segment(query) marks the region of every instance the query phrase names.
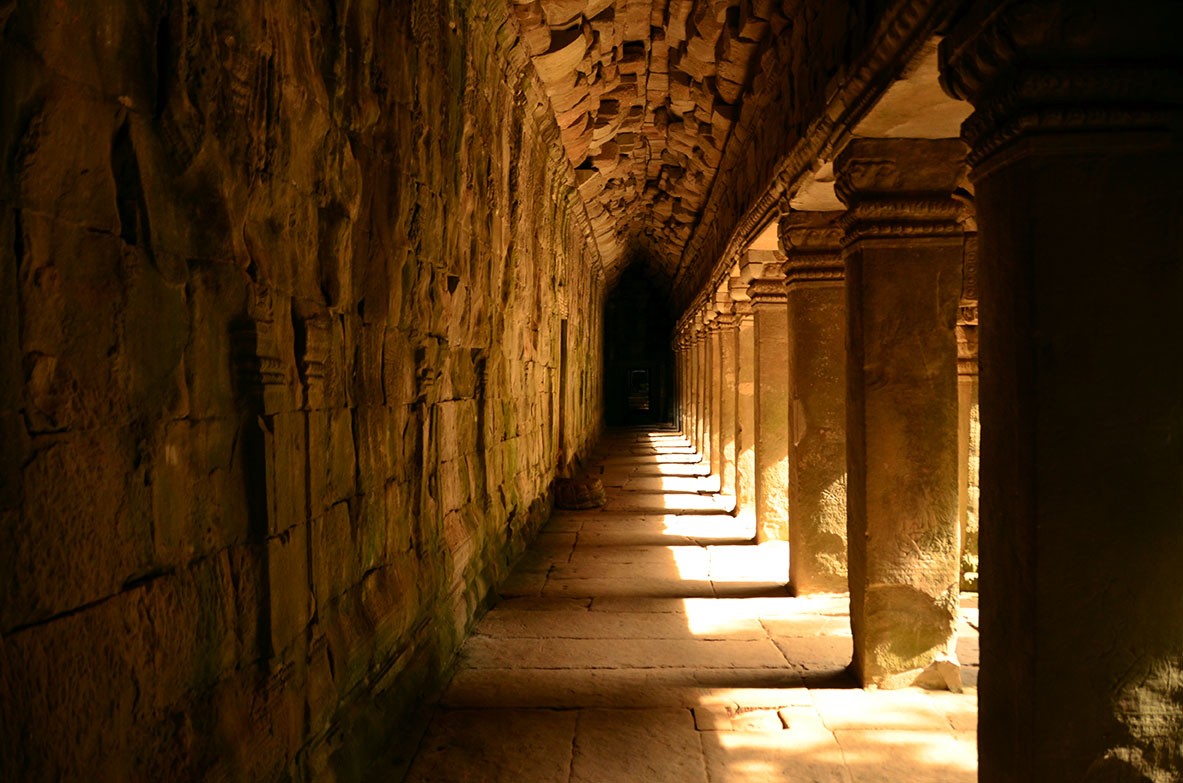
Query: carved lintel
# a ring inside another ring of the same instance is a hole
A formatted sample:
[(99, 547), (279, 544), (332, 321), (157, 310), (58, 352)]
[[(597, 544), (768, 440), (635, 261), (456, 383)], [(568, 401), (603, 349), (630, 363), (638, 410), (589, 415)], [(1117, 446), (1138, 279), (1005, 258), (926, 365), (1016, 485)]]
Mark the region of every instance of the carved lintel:
[(840, 248), (842, 237), (838, 221), (842, 214), (842, 211), (826, 212), (814, 212), (793, 210), (781, 216), (778, 226), (778, 236), (781, 252), (788, 256), (793, 254), (815, 250), (830, 250)]
[(864, 238), (946, 237), (959, 236), (963, 233), (959, 220), (963, 207), (952, 195), (966, 175), (965, 146), (960, 140), (870, 139), (859, 138), (851, 142), (834, 163), (837, 176), (836, 193), (849, 208), (838, 220), (844, 231), (847, 245)]
[(835, 161), (837, 196), (849, 207), (865, 200), (883, 196), (951, 194), (962, 180), (966, 169), (964, 164), (965, 146), (959, 139), (900, 139), (856, 138), (849, 143)]

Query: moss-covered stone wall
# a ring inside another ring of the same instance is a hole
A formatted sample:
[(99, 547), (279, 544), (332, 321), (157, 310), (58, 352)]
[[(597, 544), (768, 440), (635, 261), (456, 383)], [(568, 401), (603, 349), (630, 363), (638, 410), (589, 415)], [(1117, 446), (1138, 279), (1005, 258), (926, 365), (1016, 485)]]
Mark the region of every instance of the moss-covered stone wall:
[(464, 633), (548, 509), (548, 487), (559, 466), (582, 452), (599, 428), (601, 282), (558, 133), (502, 0), (110, 0), (0, 1), (0, 448), (0, 776), (7, 780), (351, 779), (373, 774), (372, 758), (395, 768), (416, 734), (410, 712), (442, 674)]

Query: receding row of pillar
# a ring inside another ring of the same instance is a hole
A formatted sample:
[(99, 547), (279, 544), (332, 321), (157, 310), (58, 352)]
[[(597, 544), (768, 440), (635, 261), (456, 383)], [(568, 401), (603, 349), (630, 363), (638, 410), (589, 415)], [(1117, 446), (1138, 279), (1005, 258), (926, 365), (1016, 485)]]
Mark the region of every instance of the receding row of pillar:
[(786, 210), (779, 222), (779, 250), (749, 250), (727, 279), (682, 320), (676, 344), (682, 376), (681, 424), (720, 480), (721, 492), (735, 496), (736, 514), (754, 516), (757, 541), (789, 541), (788, 582), (795, 594), (850, 590), (855, 670), (865, 684), (906, 686), (924, 677), (958, 677), (953, 649), (965, 540), (976, 477), (974, 417), (976, 295), (973, 288), (976, 238), (965, 201), (953, 197), (965, 173), (965, 147), (957, 140), (856, 139), (836, 161), (837, 193), (847, 210), (820, 212)]
[[(1149, 0), (1080, 4), (1027, 0), (970, 4), (942, 33), (939, 72), (943, 90), (973, 107), (957, 141), (854, 138), (835, 159), (836, 191), (846, 209), (827, 223), (840, 235), (843, 282), (803, 281), (794, 271), (805, 264), (809, 216), (782, 219), (784, 259), (753, 274), (738, 270), (745, 298), (714, 291), (681, 324), (677, 342), (684, 373), (683, 425), (703, 448), (718, 395), (737, 394), (737, 499), (750, 492), (759, 518), (760, 476), (786, 481), (793, 584), (803, 590), (810, 563), (823, 560), (829, 510), (844, 503), (855, 670), (864, 683), (903, 684), (919, 670), (933, 672), (952, 641), (962, 540), (972, 537), (977, 517), (974, 466), (978, 279), (964, 268), (976, 255), (974, 221), (980, 234), (982, 554), (978, 747), (981, 780), (1023, 783), (1051, 780), (1183, 780), (1183, 593), (1178, 586), (1183, 551), (1183, 321), (1178, 314), (1183, 291), (1183, 96), (1178, 38), (1183, 6)], [(717, 314), (730, 311), (738, 323), (739, 366), (733, 386), (694, 385), (711, 360), (711, 334), (730, 334)], [(750, 360), (754, 421), (744, 421), (743, 321), (748, 317), (756, 341)], [(779, 267), (783, 315), (762, 316), (770, 267)], [(766, 367), (775, 360), (782, 370), (779, 401), (761, 401)], [(763, 411), (774, 430), (786, 416), (789, 437), (765, 450)], [(744, 483), (744, 450), (751, 449), (753, 482)], [(959, 187), (973, 192), (974, 215), (967, 215)], [(764, 340), (783, 345), (781, 352), (760, 350)], [(833, 330), (845, 331), (840, 351)]]

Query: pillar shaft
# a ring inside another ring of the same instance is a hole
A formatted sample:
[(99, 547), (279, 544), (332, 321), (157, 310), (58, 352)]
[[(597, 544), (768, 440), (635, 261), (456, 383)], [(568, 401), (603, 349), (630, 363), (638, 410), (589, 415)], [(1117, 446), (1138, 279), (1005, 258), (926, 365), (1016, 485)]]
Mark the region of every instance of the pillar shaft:
[(753, 280), (748, 290), (753, 312), (755, 402), (754, 409), (755, 426), (754, 441), (755, 502), (758, 542), (773, 540), (788, 540), (788, 379), (786, 361), (788, 334), (788, 315), (783, 279), (776, 264), (765, 267), (762, 277)]
[(978, 342), (977, 244), (976, 223), (971, 220), (972, 231), (966, 233), (961, 301), (957, 329), (958, 357), (958, 458), (959, 480), (958, 511), (961, 545), (961, 589), (976, 591), (979, 572), (979, 494), (980, 438)]
[(796, 594), (847, 591), (846, 426), (845, 398), (846, 390), (846, 300), (840, 230), (835, 224), (835, 213), (793, 213), (782, 218), (780, 236), (788, 261), (784, 266), (787, 290), (789, 422), (788, 460), (790, 568), (790, 586)]
[(720, 384), (719, 425), (720, 439), (719, 458), (720, 492), (725, 495), (734, 496), (736, 484), (736, 414), (737, 394), (736, 329), (734, 316), (729, 313), (724, 313), (716, 320), (719, 327)]
[[(956, 140), (855, 139), (836, 160), (837, 193), (850, 209), (843, 217), (848, 299), (847, 438), (849, 575), (855, 672), (863, 684), (896, 687), (913, 684), (924, 669), (951, 654), (959, 599), (959, 531), (957, 519), (957, 351), (954, 331), (960, 295), (963, 238), (956, 220), (959, 206), (950, 196), (963, 170), (964, 147)], [(955, 665), (933, 669), (956, 679), (949, 687), (960, 687)]]
[(711, 336), (709, 327), (704, 327), (702, 341), (703, 362), (702, 385), (703, 414), (702, 419), (702, 452), (705, 464), (713, 466), (714, 454), (713, 450), (714, 440), (714, 421), (715, 409), (714, 392), (716, 367), (715, 352), (715, 342)]
[(737, 378), (736, 397), (736, 516), (746, 519), (755, 519), (755, 351), (754, 320), (750, 303), (744, 301), (736, 303), (736, 374)]
[(711, 368), (711, 374), (709, 378), (710, 412), (710, 454), (709, 461), (712, 476), (720, 477), (722, 465), (722, 390), (723, 378), (721, 352), (721, 337), (717, 320), (713, 319), (708, 334)]
[(1178, 314), (1183, 292), (1183, 105), (1177, 32), (1183, 28), (1183, 5), (1135, 1), (1090, 3), (1086, 16), (1073, 3), (977, 4), (942, 45), (942, 77), (947, 89), (976, 107), (965, 126), (973, 167), (980, 244), (981, 466), (981, 618), (980, 779), (985, 783), (1059, 780), (1146, 781), (1183, 780), (1183, 594), (1178, 580), (1183, 556), (1183, 321)]
[(695, 376), (694, 380), (695, 388), (695, 435), (694, 439), (696, 450), (700, 455), (706, 455), (706, 449), (704, 444), (705, 428), (705, 384), (706, 362), (704, 338), (700, 326), (695, 336)]

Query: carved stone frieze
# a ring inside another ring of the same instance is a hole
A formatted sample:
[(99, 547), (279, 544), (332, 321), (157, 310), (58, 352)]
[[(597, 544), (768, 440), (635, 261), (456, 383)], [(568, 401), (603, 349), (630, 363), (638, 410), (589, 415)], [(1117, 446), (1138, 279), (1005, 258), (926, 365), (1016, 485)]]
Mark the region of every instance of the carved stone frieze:
[(841, 280), (846, 276), (842, 250), (843, 231), (839, 222), (842, 212), (816, 212), (790, 211), (779, 220), (778, 232), (781, 249), (787, 259), (782, 268), (788, 287), (798, 283)]
[(837, 221), (844, 231), (846, 244), (868, 237), (936, 237), (961, 235), (962, 229), (959, 220), (963, 207), (952, 195), (965, 176), (964, 145), (957, 139), (926, 140), (861, 138), (852, 141), (835, 162), (837, 196), (849, 207)]
[(764, 267), (761, 277), (753, 279), (748, 286), (748, 295), (753, 307), (758, 308), (762, 306), (781, 304), (787, 301), (787, 293), (782, 263)]

